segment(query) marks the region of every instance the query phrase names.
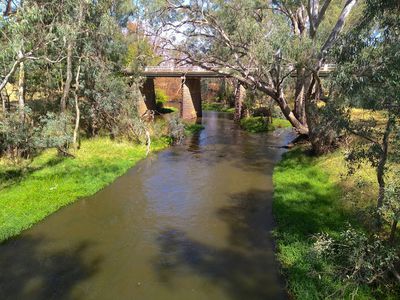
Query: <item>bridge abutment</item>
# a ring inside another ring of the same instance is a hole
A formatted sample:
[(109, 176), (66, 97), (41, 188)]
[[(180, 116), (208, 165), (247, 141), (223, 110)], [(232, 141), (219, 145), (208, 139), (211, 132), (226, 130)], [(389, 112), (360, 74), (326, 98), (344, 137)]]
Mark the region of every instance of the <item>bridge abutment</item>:
[(182, 97), (181, 110), (180, 114), (183, 119), (193, 119), (202, 116), (202, 110), (201, 87), (201, 78), (182, 78)]
[(147, 110), (151, 110), (155, 111), (157, 109), (156, 102), (156, 98), (154, 82), (154, 78), (147, 78), (144, 83), (141, 89), (141, 92), (144, 98), (144, 103), (139, 103), (138, 107), (139, 113), (140, 115), (144, 114)]

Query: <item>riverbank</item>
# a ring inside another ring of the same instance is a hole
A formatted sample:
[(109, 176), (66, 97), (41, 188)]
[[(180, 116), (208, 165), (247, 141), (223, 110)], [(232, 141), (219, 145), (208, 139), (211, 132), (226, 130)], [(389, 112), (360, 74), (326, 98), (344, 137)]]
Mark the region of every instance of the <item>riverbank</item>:
[[(351, 298), (350, 294), (353, 290), (349, 288), (333, 275), (332, 266), (329, 262), (312, 256), (313, 235), (322, 232), (337, 236), (350, 223), (356, 228), (362, 228), (362, 213), (375, 204), (377, 193), (374, 170), (370, 168), (363, 169), (363, 171), (350, 177), (346, 176), (347, 172), (343, 154), (339, 151), (320, 157), (309, 156), (305, 149), (298, 148), (285, 153), (281, 161), (275, 168), (273, 177), (275, 193), (273, 209), (277, 227), (274, 233), (277, 241), (277, 256), (287, 281), (289, 293), (295, 299), (300, 299)], [(359, 286), (356, 299), (392, 299), (387, 291), (371, 290), (366, 286)]]
[[(146, 157), (146, 146), (133, 144), (128, 142), (118, 142), (105, 138), (98, 138), (83, 141), (80, 150), (75, 153), (75, 158), (61, 158), (57, 155), (56, 150), (49, 150), (44, 152), (23, 168), (2, 165), (0, 173), (0, 204), (2, 208), (0, 214), (0, 242), (18, 234), (64, 206), (84, 197), (92, 195), (112, 182), (118, 177), (122, 175), (139, 161)], [(158, 151), (165, 148), (169, 145), (165, 138), (152, 143), (152, 151)]]

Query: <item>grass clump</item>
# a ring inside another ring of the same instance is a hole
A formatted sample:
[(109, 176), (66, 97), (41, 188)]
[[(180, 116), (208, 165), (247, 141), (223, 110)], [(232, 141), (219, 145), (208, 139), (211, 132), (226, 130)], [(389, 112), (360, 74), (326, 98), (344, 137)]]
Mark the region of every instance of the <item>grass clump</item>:
[(261, 117), (248, 117), (241, 120), (240, 125), (243, 130), (253, 133), (258, 133), (263, 132), (272, 131), (278, 128), (286, 128), (291, 127), (291, 125), (289, 121), (283, 119), (275, 118), (272, 119), (272, 123), (270, 123), (269, 118), (259, 116)]
[[(340, 151), (320, 157), (309, 156), (306, 151), (298, 148), (286, 153), (281, 161), (275, 168), (273, 178), (275, 191), (273, 208), (274, 216), (277, 222), (277, 227), (274, 233), (277, 241), (278, 259), (282, 266), (284, 274), (287, 279), (289, 292), (294, 299), (350, 299), (354, 290), (334, 275), (335, 262), (324, 258), (315, 256), (313, 236), (320, 233), (326, 233), (333, 237), (337, 237), (347, 228), (347, 224), (351, 223), (352, 227), (360, 232), (364, 231), (360, 212), (360, 208), (365, 210), (373, 204), (377, 194), (372, 168), (367, 168), (357, 177), (350, 178), (344, 175), (347, 171), (343, 156)], [(357, 289), (356, 299), (392, 299), (390, 295), (377, 289), (372, 290), (369, 286), (360, 284)]]
[[(22, 170), (18, 167), (7, 166), (2, 162), (2, 170), (0, 174), (0, 204), (1, 208), (0, 215), (0, 242), (18, 234), (62, 207), (75, 201), (80, 198), (92, 195), (112, 182), (146, 156), (146, 146), (133, 144), (128, 142), (116, 142), (106, 138), (97, 138), (83, 141), (80, 150), (74, 153), (75, 158), (60, 158), (55, 150), (48, 150), (37, 157), (27, 166)], [(160, 150), (168, 146), (168, 142), (165, 138), (152, 142), (152, 151)]]
[(203, 125), (194, 123), (196, 124), (185, 124), (185, 131), (186, 135), (191, 135), (197, 133), (201, 131), (205, 128)]
[(232, 113), (236, 110), (235, 109), (234, 107), (227, 107), (224, 103), (214, 102), (206, 102), (202, 104), (202, 109), (205, 111), (210, 111), (225, 112)]

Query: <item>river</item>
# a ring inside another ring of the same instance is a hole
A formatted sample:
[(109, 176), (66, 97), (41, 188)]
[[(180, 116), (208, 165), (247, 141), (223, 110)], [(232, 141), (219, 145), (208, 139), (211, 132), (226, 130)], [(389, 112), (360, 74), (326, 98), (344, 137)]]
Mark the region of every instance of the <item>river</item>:
[(279, 146), (284, 144), (288, 134), (251, 134), (235, 129), (229, 114), (206, 112), (202, 120), (206, 129), (187, 140), (184, 145), (173, 147), (145, 159), (113, 183), (93, 196), (81, 200), (56, 212), (18, 237), (0, 246), (0, 299), (97, 299), (192, 300), (235, 299), (239, 300), (262, 299), (287, 299), (274, 254), (273, 241), (270, 232), (274, 225), (272, 217), (272, 172), (283, 151)]

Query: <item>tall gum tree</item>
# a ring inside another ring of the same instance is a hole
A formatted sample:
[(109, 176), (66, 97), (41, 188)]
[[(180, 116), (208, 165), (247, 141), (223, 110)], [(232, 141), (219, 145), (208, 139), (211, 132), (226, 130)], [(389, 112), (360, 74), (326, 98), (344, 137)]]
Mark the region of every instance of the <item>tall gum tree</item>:
[[(318, 155), (329, 150), (336, 137), (320, 117), (320, 107), (318, 103), (324, 93), (319, 71), (327, 60), (330, 49), (334, 46), (358, 0), (284, 0), (280, 1), (238, 0), (225, 1), (221, 0), (162, 0), (148, 6), (149, 34), (156, 36), (160, 47), (180, 53), (180, 63), (195, 65), (235, 78), (245, 85), (262, 91), (273, 99), (299, 134), (308, 136), (315, 151)], [(289, 87), (294, 90), (293, 97), (287, 97)]]

